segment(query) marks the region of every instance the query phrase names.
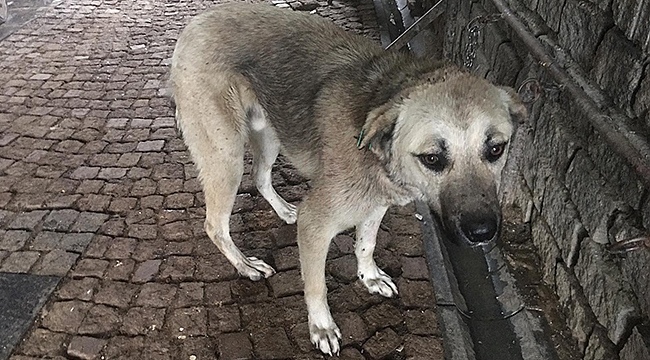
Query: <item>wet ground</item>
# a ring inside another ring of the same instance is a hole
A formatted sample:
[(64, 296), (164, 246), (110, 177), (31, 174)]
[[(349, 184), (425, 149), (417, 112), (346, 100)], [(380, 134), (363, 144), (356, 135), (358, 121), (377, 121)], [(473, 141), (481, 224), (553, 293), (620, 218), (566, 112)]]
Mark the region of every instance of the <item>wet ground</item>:
[[(233, 238), (246, 254), (259, 257), (275, 267), (278, 273), (266, 281), (254, 282), (240, 278), (203, 232), (204, 203), (196, 173), (174, 125), (172, 104), (164, 95), (164, 83), (175, 39), (190, 17), (216, 2), (198, 1), (169, 1), (70, 0), (47, 5), (0, 42), (0, 289), (4, 305), (23, 296), (41, 301), (20, 301), (20, 314), (0, 314), (1, 328), (23, 321), (25, 327), (13, 331), (18, 342), (5, 338), (0, 357), (16, 360), (39, 359), (323, 359), (308, 341), (306, 311), (302, 296), (294, 226), (284, 225), (250, 183), (250, 158), (232, 218)], [(343, 334), (342, 359), (442, 359), (442, 343), (420, 237), (420, 225), (410, 208), (391, 210), (378, 237), (377, 262), (396, 280), (401, 296), (391, 300), (368, 294), (357, 280), (352, 237), (343, 233), (334, 240), (327, 269), (330, 305)], [(379, 40), (372, 1), (365, 0), (312, 3), (273, 2), (287, 11), (313, 11), (352, 31)], [(274, 181), (281, 196), (297, 203), (309, 186), (289, 165), (280, 161), (275, 167)], [(54, 286), (37, 286), (51, 280)], [(23, 291), (16, 283), (29, 284)]]
[(546, 326), (545, 333), (549, 335), (552, 344), (561, 360), (576, 360), (582, 357), (574, 341), (565, 316), (560, 310), (558, 297), (542, 280), (542, 274), (540, 273), (541, 261), (538, 257), (533, 245), (529, 226), (525, 223), (511, 222), (505, 222), (503, 226), (500, 244), (508, 265), (516, 279), (518, 289), (527, 308), (536, 313), (540, 317), (545, 319), (544, 324)]

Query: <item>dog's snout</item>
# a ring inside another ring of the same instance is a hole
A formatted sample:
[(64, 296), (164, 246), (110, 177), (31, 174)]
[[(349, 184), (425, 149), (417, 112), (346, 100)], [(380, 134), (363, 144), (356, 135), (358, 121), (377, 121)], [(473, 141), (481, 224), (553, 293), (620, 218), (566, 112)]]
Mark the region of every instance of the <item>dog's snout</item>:
[(468, 240), (475, 243), (481, 243), (490, 241), (495, 238), (498, 231), (498, 219), (493, 216), (483, 216), (479, 217), (471, 216), (461, 218), (461, 222), (460, 226), (463, 233)]

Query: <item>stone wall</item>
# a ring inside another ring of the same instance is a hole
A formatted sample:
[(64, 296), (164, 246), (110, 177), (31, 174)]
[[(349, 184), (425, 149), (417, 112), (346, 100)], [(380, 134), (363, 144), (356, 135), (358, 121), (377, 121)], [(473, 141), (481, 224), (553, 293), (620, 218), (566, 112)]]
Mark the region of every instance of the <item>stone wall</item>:
[[(571, 96), (548, 75), (542, 65), (533, 59), (527, 48), (503, 20), (489, 15), (498, 13), (491, 0), (465, 1), (448, 0), (447, 4), (444, 52), (445, 56), (496, 82), (517, 88), (528, 78), (535, 78), (543, 85), (544, 95), (533, 104), (528, 122), (519, 128), (513, 154), (519, 165), (506, 176), (511, 182), (504, 187), (505, 205), (522, 221), (529, 222), (541, 262), (542, 279), (557, 293), (562, 311), (566, 316), (576, 344), (584, 359), (650, 360), (650, 250), (632, 251), (623, 256), (608, 252), (608, 244), (650, 233), (650, 192), (642, 181), (611, 148), (577, 108)], [(582, 85), (604, 107), (613, 107), (635, 121), (642, 132), (650, 129), (650, 0), (510, 0), (509, 5), (551, 52), (570, 65), (570, 73), (582, 75), (589, 82)]]

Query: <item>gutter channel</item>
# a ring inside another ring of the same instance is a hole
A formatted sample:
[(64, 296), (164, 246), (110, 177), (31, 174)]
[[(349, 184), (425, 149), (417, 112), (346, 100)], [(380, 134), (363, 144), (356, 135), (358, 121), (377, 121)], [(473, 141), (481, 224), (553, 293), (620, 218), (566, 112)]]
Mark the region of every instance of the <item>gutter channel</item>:
[[(442, 331), (445, 360), (560, 360), (548, 333), (548, 325), (543, 315), (525, 305), (513, 275), (508, 269), (502, 252), (496, 244), (473, 248), (457, 246), (443, 237), (439, 222), (432, 215), (428, 206), (421, 202), (416, 202), (417, 213), (422, 216), (422, 233), (425, 253), (434, 290), (438, 320)], [(409, 12), (405, 0), (373, 0), (380, 28), (382, 45), (386, 47), (400, 35), (414, 21)], [(410, 51), (418, 51), (428, 46), (416, 36), (408, 43)]]
[(455, 245), (443, 235), (438, 220), (433, 217), (427, 205), (421, 202), (416, 202), (417, 213), (422, 216), (422, 228), (425, 253), (434, 290), (440, 325), (442, 329), (446, 360), (556, 360), (560, 359), (553, 345), (544, 316), (535, 309), (527, 307), (517, 287), (516, 280), (508, 268), (501, 250), (496, 244), (473, 248)]

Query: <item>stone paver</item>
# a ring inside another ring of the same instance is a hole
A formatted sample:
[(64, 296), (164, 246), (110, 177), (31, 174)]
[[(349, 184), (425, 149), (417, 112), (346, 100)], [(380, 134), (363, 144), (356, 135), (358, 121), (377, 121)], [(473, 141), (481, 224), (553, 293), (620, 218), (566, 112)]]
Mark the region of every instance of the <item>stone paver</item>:
[[(284, 225), (255, 190), (249, 175), (251, 159), (246, 157), (246, 171), (231, 219), (234, 240), (246, 254), (256, 256), (272, 264), (279, 273), (258, 283), (240, 278), (203, 232), (204, 202), (195, 169), (175, 127), (173, 108), (164, 87), (175, 40), (190, 17), (211, 6), (214, 2), (181, 0), (154, 2), (111, 0), (64, 0), (51, 5), (35, 19), (2, 41), (0, 48), (0, 271), (60, 276), (64, 278), (11, 358), (135, 359), (142, 357), (154, 359), (318, 359), (324, 357), (310, 345), (299, 268), (295, 226)], [(369, 294), (356, 278), (353, 236), (341, 234), (332, 243), (327, 267), (330, 305), (343, 334), (342, 359), (442, 359), (441, 335), (436, 321), (434, 300), (423, 255), (419, 225), (410, 208), (390, 210), (378, 237), (377, 261), (395, 280), (401, 295), (393, 300)], [(372, 1), (305, 1), (273, 1), (273, 5), (329, 18), (338, 25), (379, 40)], [(308, 183), (280, 158), (273, 177), (279, 194), (295, 203), (304, 195)]]
[(103, 349), (107, 342), (106, 340), (92, 337), (82, 336), (75, 336), (70, 341), (67, 350), (67, 354), (74, 358), (86, 360), (90, 360), (99, 358), (101, 350)]

